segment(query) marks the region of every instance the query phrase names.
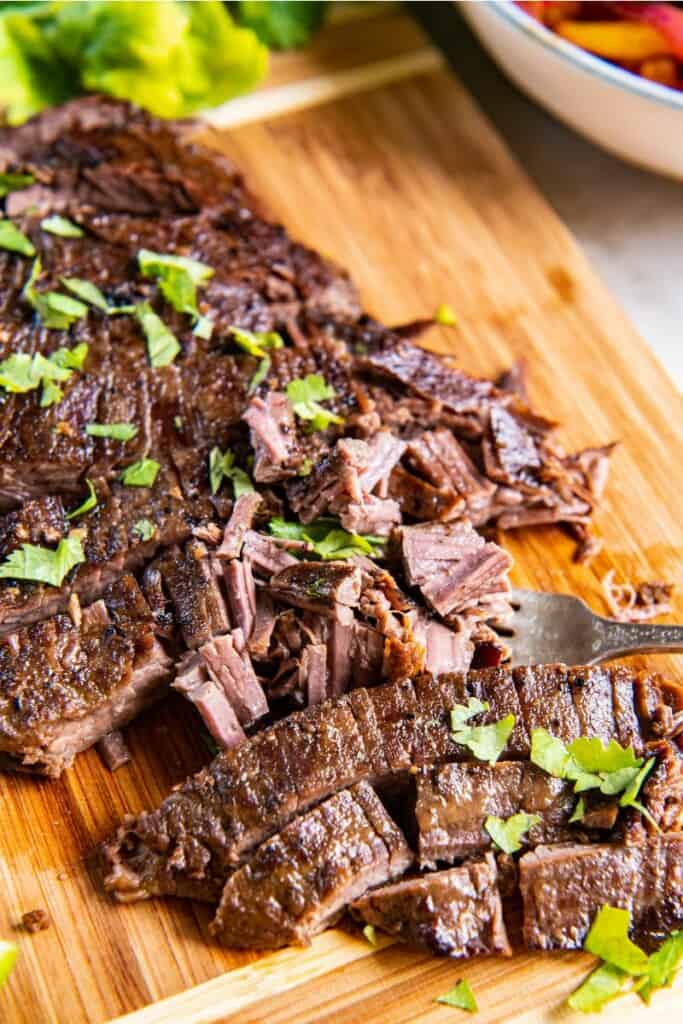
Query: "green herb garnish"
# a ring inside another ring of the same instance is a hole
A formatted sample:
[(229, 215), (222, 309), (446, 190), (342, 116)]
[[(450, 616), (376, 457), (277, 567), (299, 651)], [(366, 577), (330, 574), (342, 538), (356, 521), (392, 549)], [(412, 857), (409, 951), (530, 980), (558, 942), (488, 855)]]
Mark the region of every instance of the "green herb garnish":
[(154, 534), (156, 528), (152, 522), (146, 518), (136, 521), (133, 527), (133, 533), (143, 542), (150, 540)]
[(144, 458), (133, 463), (126, 468), (121, 475), (121, 480), (124, 485), (131, 486), (148, 487), (153, 485), (156, 479), (160, 466), (158, 462), (152, 459)]
[(72, 519), (80, 516), (94, 509), (97, 505), (97, 496), (93, 485), (89, 479), (85, 480), (88, 490), (88, 497), (76, 508), (66, 515), (68, 520)]
[(446, 993), (436, 999), (436, 1002), (442, 1004), (461, 1009), (470, 1012), (478, 1012), (478, 1006), (473, 992), (467, 980), (462, 979), (452, 988)]
[(233, 486), (234, 497), (238, 499), (242, 494), (253, 492), (255, 489), (247, 473), (239, 467), (235, 466), (235, 455), (229, 448), (223, 454), (217, 446), (210, 451), (209, 462), (209, 471), (211, 491), (212, 495), (218, 493), (224, 478), (230, 479)]
[(85, 232), (76, 224), (67, 218), (57, 215), (53, 215), (43, 219), (40, 226), (44, 231), (61, 237), (70, 238), (79, 238), (84, 236)]
[(203, 340), (209, 340), (212, 335), (214, 327), (214, 321), (207, 316), (202, 316), (200, 315), (193, 330), (193, 334)]
[(142, 303), (136, 307), (136, 314), (146, 336), (148, 355), (151, 366), (157, 368), (171, 365), (180, 351), (180, 345), (176, 338), (163, 321), (152, 309), (148, 303)]
[(0, 198), (3, 198), (11, 192), (20, 190), (35, 183), (34, 175), (28, 174), (5, 172), (0, 174)]
[(643, 770), (643, 759), (636, 757), (632, 747), (623, 748), (614, 739), (605, 747), (598, 738), (579, 737), (567, 746), (559, 739), (551, 735), (544, 729), (533, 729), (531, 739), (531, 761), (553, 776), (574, 781), (574, 790), (578, 793), (597, 788), (604, 795), (616, 795), (623, 792), (627, 796), (630, 806), (634, 806), (634, 802), (647, 772)]
[(77, 278), (61, 278), (62, 284), (80, 299), (89, 304), (107, 313), (110, 308), (104, 295), (98, 287), (89, 281)]
[(271, 360), (269, 356), (265, 354), (261, 359), (255, 372), (252, 376), (248, 388), (248, 392), (249, 394), (253, 393), (260, 384), (266, 377), (270, 369), (271, 364)]
[(671, 934), (663, 943), (658, 950), (649, 956), (647, 973), (643, 984), (638, 985), (638, 994), (645, 1003), (649, 1004), (653, 990), (669, 987), (673, 984), (674, 979), (683, 957), (683, 929)]
[(457, 316), (451, 306), (447, 304), (441, 304), (437, 309), (434, 317), (437, 323), (444, 326), (456, 326), (458, 322)]
[(170, 254), (158, 253), (144, 249), (138, 252), (138, 263), (143, 276), (156, 278), (161, 292), (176, 311), (194, 316), (199, 320), (200, 316), (197, 306), (197, 288), (204, 285), (214, 273), (213, 268), (208, 265), (187, 257)]
[(255, 332), (237, 327), (231, 326), (229, 330), (237, 345), (249, 354), (261, 360), (259, 367), (251, 380), (249, 390), (252, 391), (265, 376), (270, 366), (270, 358), (266, 351), (282, 348), (284, 344), (283, 340), (279, 333), (273, 331), (269, 332)]
[(72, 530), (66, 538), (61, 540), (55, 550), (26, 543), (13, 552), (0, 565), (0, 577), (43, 582), (58, 588), (73, 567), (85, 561), (81, 540), (83, 535), (80, 530)]
[(571, 816), (569, 819), (569, 824), (570, 824), (582, 821), (585, 814), (585, 801), (582, 795), (578, 800)]
[(451, 712), (452, 737), (454, 741), (467, 747), (477, 760), (494, 764), (503, 752), (515, 725), (515, 716), (511, 714), (496, 722), (485, 725), (475, 726), (469, 725), (470, 719), (489, 710), (489, 702), (482, 702), (475, 698), (469, 698), (467, 705), (456, 705)]
[(486, 819), (484, 827), (498, 848), (509, 854), (516, 852), (522, 847), (522, 836), (542, 820), (539, 815), (520, 812), (506, 819), (489, 815)]
[(629, 939), (630, 911), (604, 904), (597, 913), (584, 943), (584, 949), (631, 975), (640, 975), (647, 972), (648, 964), (648, 956)]
[(48, 359), (38, 353), (31, 356), (26, 353), (15, 353), (0, 363), (0, 387), (11, 393), (24, 393), (36, 389), (42, 385), (43, 389), (40, 405), (44, 407), (51, 405), (62, 397), (62, 391), (59, 384), (69, 379), (74, 369), (81, 370), (88, 351), (88, 345), (83, 343), (71, 349), (60, 347)]
[(34, 256), (36, 252), (35, 247), (28, 237), (21, 232), (10, 220), (4, 219), (0, 219), (0, 248), (26, 256)]
[(325, 560), (344, 560), (356, 555), (362, 554), (374, 557), (383, 557), (386, 538), (369, 535), (365, 536), (351, 533), (341, 528), (337, 520), (332, 518), (320, 518), (308, 524), (289, 522), (275, 516), (269, 523), (269, 530), (272, 535), (281, 538), (305, 541), (310, 547), (310, 552)]
[(13, 943), (4, 940), (0, 942), (0, 987), (4, 984), (12, 970), (18, 954), (17, 946)]
[(49, 329), (68, 329), (73, 322), (87, 315), (88, 307), (78, 300), (54, 291), (43, 293), (37, 291), (34, 286), (37, 279), (41, 272), (40, 258), (36, 258), (33, 264), (31, 272), (22, 292), (23, 297), (38, 313), (45, 327)]
[(377, 946), (378, 943), (375, 926), (368, 924), (363, 927), (362, 933), (366, 940), (373, 946)]
[(611, 964), (603, 963), (592, 972), (586, 980), (567, 1000), (569, 1007), (577, 1011), (588, 1013), (596, 1013), (601, 1011), (606, 1004), (622, 994), (628, 974)]
[(332, 387), (327, 385), (323, 377), (317, 374), (309, 374), (305, 378), (292, 380), (286, 385), (286, 392), (295, 413), (299, 418), (310, 422), (312, 431), (323, 431), (332, 423), (339, 424), (344, 422), (343, 418), (322, 407), (319, 402), (335, 397), (336, 393)]
[(139, 430), (136, 425), (120, 422), (107, 424), (90, 423), (86, 427), (86, 433), (91, 436), (105, 438), (109, 438), (125, 442), (135, 437)]

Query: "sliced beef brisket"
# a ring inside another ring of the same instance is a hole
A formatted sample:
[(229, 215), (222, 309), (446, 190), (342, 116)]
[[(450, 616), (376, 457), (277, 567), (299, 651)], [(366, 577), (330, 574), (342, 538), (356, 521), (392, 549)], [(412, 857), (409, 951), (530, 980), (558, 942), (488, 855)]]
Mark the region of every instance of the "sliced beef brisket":
[(247, 852), (305, 808), (362, 779), (378, 780), (412, 769), (469, 758), (469, 752), (453, 742), (450, 730), (450, 709), (474, 696), (491, 706), (481, 720), (493, 723), (511, 712), (517, 719), (503, 759), (526, 759), (530, 751), (530, 730), (542, 726), (566, 742), (582, 736), (597, 736), (606, 742), (611, 738), (642, 753), (645, 742), (671, 731), (683, 706), (683, 688), (619, 669), (546, 666), (510, 670), (497, 669), (442, 676), (437, 680), (427, 675), (403, 683), (356, 690), (341, 698), (316, 705), (272, 725), (234, 749), (223, 752), (210, 765), (169, 796), (158, 809), (127, 823), (104, 848), (107, 889), (125, 899), (137, 899), (159, 893), (216, 894), (229, 868), (242, 860)]
[(492, 853), (479, 861), (471, 861), (459, 867), (397, 882), (371, 891), (351, 906), (353, 917), (403, 941), (437, 955), (458, 958), (496, 953), (510, 956), (512, 952), (506, 932), (498, 883), (496, 863)]
[(224, 945), (247, 948), (275, 948), (289, 944), (308, 945), (312, 937), (335, 921), (347, 905), (367, 890), (403, 874), (413, 861), (413, 855), (402, 834), (387, 813), (369, 785), (361, 783), (351, 789), (340, 792), (294, 821), (258, 848), (248, 862), (228, 878), (211, 931)]
[(633, 938), (649, 944), (659, 941), (683, 925), (683, 834), (665, 834), (649, 838), (637, 846), (616, 844), (542, 847), (524, 855), (520, 861), (520, 885), (524, 906), (524, 941), (527, 948), (548, 950), (581, 948), (597, 912), (605, 904), (630, 911)]

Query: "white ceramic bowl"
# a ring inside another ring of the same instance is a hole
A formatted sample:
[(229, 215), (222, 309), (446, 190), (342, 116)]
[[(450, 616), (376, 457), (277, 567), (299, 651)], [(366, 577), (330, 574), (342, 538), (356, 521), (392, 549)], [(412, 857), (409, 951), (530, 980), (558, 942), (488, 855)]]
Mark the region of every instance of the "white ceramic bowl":
[(567, 124), (599, 145), (628, 161), (666, 175), (683, 179), (683, 93), (649, 81), (598, 58), (566, 41), (540, 24), (509, 0), (479, 0), (459, 3), (461, 12), (490, 54), (519, 88)]

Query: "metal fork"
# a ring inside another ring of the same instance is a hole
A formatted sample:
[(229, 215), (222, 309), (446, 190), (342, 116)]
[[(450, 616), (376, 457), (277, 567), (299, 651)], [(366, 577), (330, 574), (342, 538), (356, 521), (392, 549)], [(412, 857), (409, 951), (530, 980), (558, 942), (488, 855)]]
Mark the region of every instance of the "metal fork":
[[(570, 595), (515, 589), (510, 597), (514, 610), (512, 617), (505, 620), (506, 632), (505, 638), (511, 650), (513, 666), (561, 662), (571, 665), (590, 665), (612, 658), (635, 653), (670, 652), (683, 652), (683, 626), (619, 622), (594, 614), (583, 601)], [(512, 631), (512, 637), (507, 636), (507, 627)]]

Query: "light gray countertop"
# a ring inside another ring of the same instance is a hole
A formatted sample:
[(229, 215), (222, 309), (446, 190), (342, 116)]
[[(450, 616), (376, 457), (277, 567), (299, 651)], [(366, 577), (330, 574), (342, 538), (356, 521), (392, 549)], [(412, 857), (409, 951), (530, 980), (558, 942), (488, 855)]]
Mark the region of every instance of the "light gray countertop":
[[(524, 97), (494, 65), (450, 3), (425, 3), (410, 5), (418, 17), (535, 182), (588, 253), (591, 262), (679, 386), (683, 390), (683, 183), (670, 181), (625, 164), (574, 133)], [(646, 126), (634, 125), (634, 130), (646, 130)]]

